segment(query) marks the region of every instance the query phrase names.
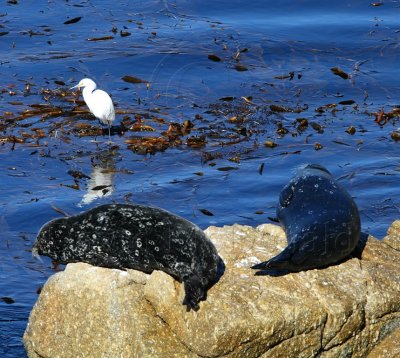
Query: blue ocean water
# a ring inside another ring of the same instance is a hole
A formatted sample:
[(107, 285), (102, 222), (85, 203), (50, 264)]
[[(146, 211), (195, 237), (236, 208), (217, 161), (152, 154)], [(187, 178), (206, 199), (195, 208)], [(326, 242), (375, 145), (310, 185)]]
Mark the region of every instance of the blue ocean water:
[[(30, 105), (46, 102), (42, 89), (72, 86), (85, 76), (89, 76), (112, 95), (117, 108), (146, 115), (155, 113), (171, 122), (193, 121), (198, 133), (207, 133), (207, 146), (195, 150), (183, 144), (152, 155), (140, 155), (128, 149), (124, 142), (128, 136), (112, 138), (120, 148), (109, 152), (106, 146), (96, 146), (89, 137), (73, 137), (69, 143), (54, 134), (42, 139), (36, 145), (12, 144), (2, 139), (0, 143), (2, 198), (0, 205), (0, 297), (10, 297), (0, 301), (0, 356), (5, 357), (24, 357), (21, 339), (39, 289), (53, 272), (49, 259), (42, 263), (31, 259), (30, 249), (37, 232), (45, 222), (60, 215), (54, 207), (72, 214), (102, 203), (128, 200), (162, 207), (185, 217), (203, 227), (238, 223), (255, 226), (265, 222), (275, 215), (275, 206), (280, 190), (301, 164), (316, 162), (326, 166), (354, 197), (361, 213), (363, 230), (381, 239), (392, 221), (399, 217), (398, 177), (399, 173), (399, 144), (389, 135), (399, 127), (396, 117), (381, 125), (375, 123), (374, 112), (389, 112), (400, 104), (399, 71), (400, 5), (399, 1), (386, 1), (379, 7), (365, 1), (254, 1), (246, 4), (242, 1), (69, 1), (65, 2), (38, 1), (3, 4), (0, 9), (1, 76), (0, 93), (0, 124), (4, 123), (8, 112), (19, 113)], [(38, 117), (24, 119), (4, 130), (4, 135), (20, 135), (34, 126), (49, 130), (60, 118), (43, 121)], [(80, 180), (78, 190), (70, 188), (74, 183), (69, 170), (79, 170), (93, 179)], [(245, 128), (247, 134), (239, 144), (231, 144), (227, 138), (236, 130)], [(128, 84), (120, 78), (131, 75), (149, 82), (149, 86)], [(307, 120), (310, 124), (306, 131), (295, 131), (299, 117)], [(334, 66), (351, 76), (345, 79), (331, 73)], [(272, 105), (302, 110), (281, 112), (270, 110)], [(109, 185), (107, 194), (90, 190), (97, 185)], [(235, 128), (228, 119), (236, 116), (241, 119), (241, 127)], [(72, 105), (55, 97), (52, 103), (64, 108)], [(285, 136), (276, 132), (277, 122), (289, 131)], [(279, 145), (273, 149), (263, 146), (267, 139)], [(311, 121), (323, 127), (323, 134), (312, 128)], [(212, 54), (222, 60), (216, 63), (207, 57)], [(200, 209), (208, 209), (214, 216), (204, 215)], [(354, 126), (353, 136), (345, 131)], [(236, 70), (239, 63), (246, 71)], [(25, 89), (28, 82), (31, 88), (28, 94)], [(229, 96), (233, 101), (220, 101)], [(64, 23), (80, 17), (76, 22)]]

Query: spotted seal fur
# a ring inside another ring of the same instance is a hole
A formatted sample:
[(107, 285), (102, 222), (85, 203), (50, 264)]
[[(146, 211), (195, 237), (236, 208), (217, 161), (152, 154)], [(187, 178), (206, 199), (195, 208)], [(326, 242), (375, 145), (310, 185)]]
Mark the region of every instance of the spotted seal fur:
[(281, 253), (267, 261), (254, 265), (252, 269), (282, 269), (295, 272), (305, 270), (324, 267), (337, 263), (348, 257), (356, 248), (359, 242), (361, 233), (359, 212), (353, 199), (344, 188), (335, 181), (328, 170), (322, 166), (315, 164), (310, 164), (304, 168), (285, 186), (280, 195), (277, 211), (278, 219), (285, 229), (288, 245)]
[(38, 234), (32, 250), (34, 254), (45, 255), (60, 263), (84, 262), (97, 266), (121, 269), (134, 269), (150, 273), (154, 270), (162, 270), (184, 283), (185, 295), (183, 303), (187, 308), (197, 310), (199, 301), (205, 300), (207, 291), (213, 284), (217, 282), (223, 271), (224, 265), (213, 244), (199, 227), (184, 219), (167, 211), (158, 208), (140, 205), (114, 204), (106, 204), (68, 218), (59, 218), (49, 222), (42, 227)]

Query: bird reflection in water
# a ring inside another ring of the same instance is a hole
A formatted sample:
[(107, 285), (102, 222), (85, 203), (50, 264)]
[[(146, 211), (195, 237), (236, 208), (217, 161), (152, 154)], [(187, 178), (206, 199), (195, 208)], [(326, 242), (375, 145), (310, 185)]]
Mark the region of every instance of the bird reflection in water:
[(114, 189), (113, 183), (113, 179), (115, 172), (115, 157), (116, 153), (112, 150), (108, 150), (97, 153), (92, 159), (93, 166), (89, 181), (88, 180), (87, 190), (82, 199), (79, 206), (83, 206), (91, 203), (96, 200), (109, 196), (113, 193)]

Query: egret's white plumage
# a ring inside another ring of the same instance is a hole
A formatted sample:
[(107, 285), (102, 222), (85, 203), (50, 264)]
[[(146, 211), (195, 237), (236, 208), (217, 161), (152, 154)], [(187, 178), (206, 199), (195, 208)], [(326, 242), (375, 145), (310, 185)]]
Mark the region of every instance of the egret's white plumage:
[(110, 142), (111, 140), (110, 130), (112, 122), (115, 120), (115, 113), (113, 103), (109, 95), (105, 91), (98, 89), (96, 83), (92, 80), (88, 78), (84, 78), (75, 86), (70, 89), (79, 88), (77, 89), (83, 88), (82, 92), (84, 100), (90, 111), (101, 123), (108, 125)]

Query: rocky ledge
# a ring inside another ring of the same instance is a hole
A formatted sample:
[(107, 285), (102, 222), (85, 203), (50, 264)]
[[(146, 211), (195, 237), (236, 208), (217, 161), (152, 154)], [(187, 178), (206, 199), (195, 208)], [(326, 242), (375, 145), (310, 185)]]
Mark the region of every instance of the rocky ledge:
[(150, 275), (131, 270), (126, 272), (96, 267), (81, 263), (67, 265), (66, 270), (51, 276), (45, 285), (31, 314), (23, 340), (29, 357), (262, 357), (393, 357), (400, 355), (400, 220), (391, 225), (386, 238), (382, 241), (369, 237), (361, 259), (353, 258), (339, 265), (320, 270), (312, 270), (278, 277), (256, 276), (248, 266), (277, 254), (285, 245), (285, 235), (279, 227), (268, 224), (253, 228), (239, 225), (207, 228), (206, 233), (212, 240), (226, 263), (226, 271), (219, 283), (209, 290), (207, 301), (201, 303), (199, 312), (187, 312), (181, 303), (183, 299), (183, 286), (164, 273), (157, 270)]

